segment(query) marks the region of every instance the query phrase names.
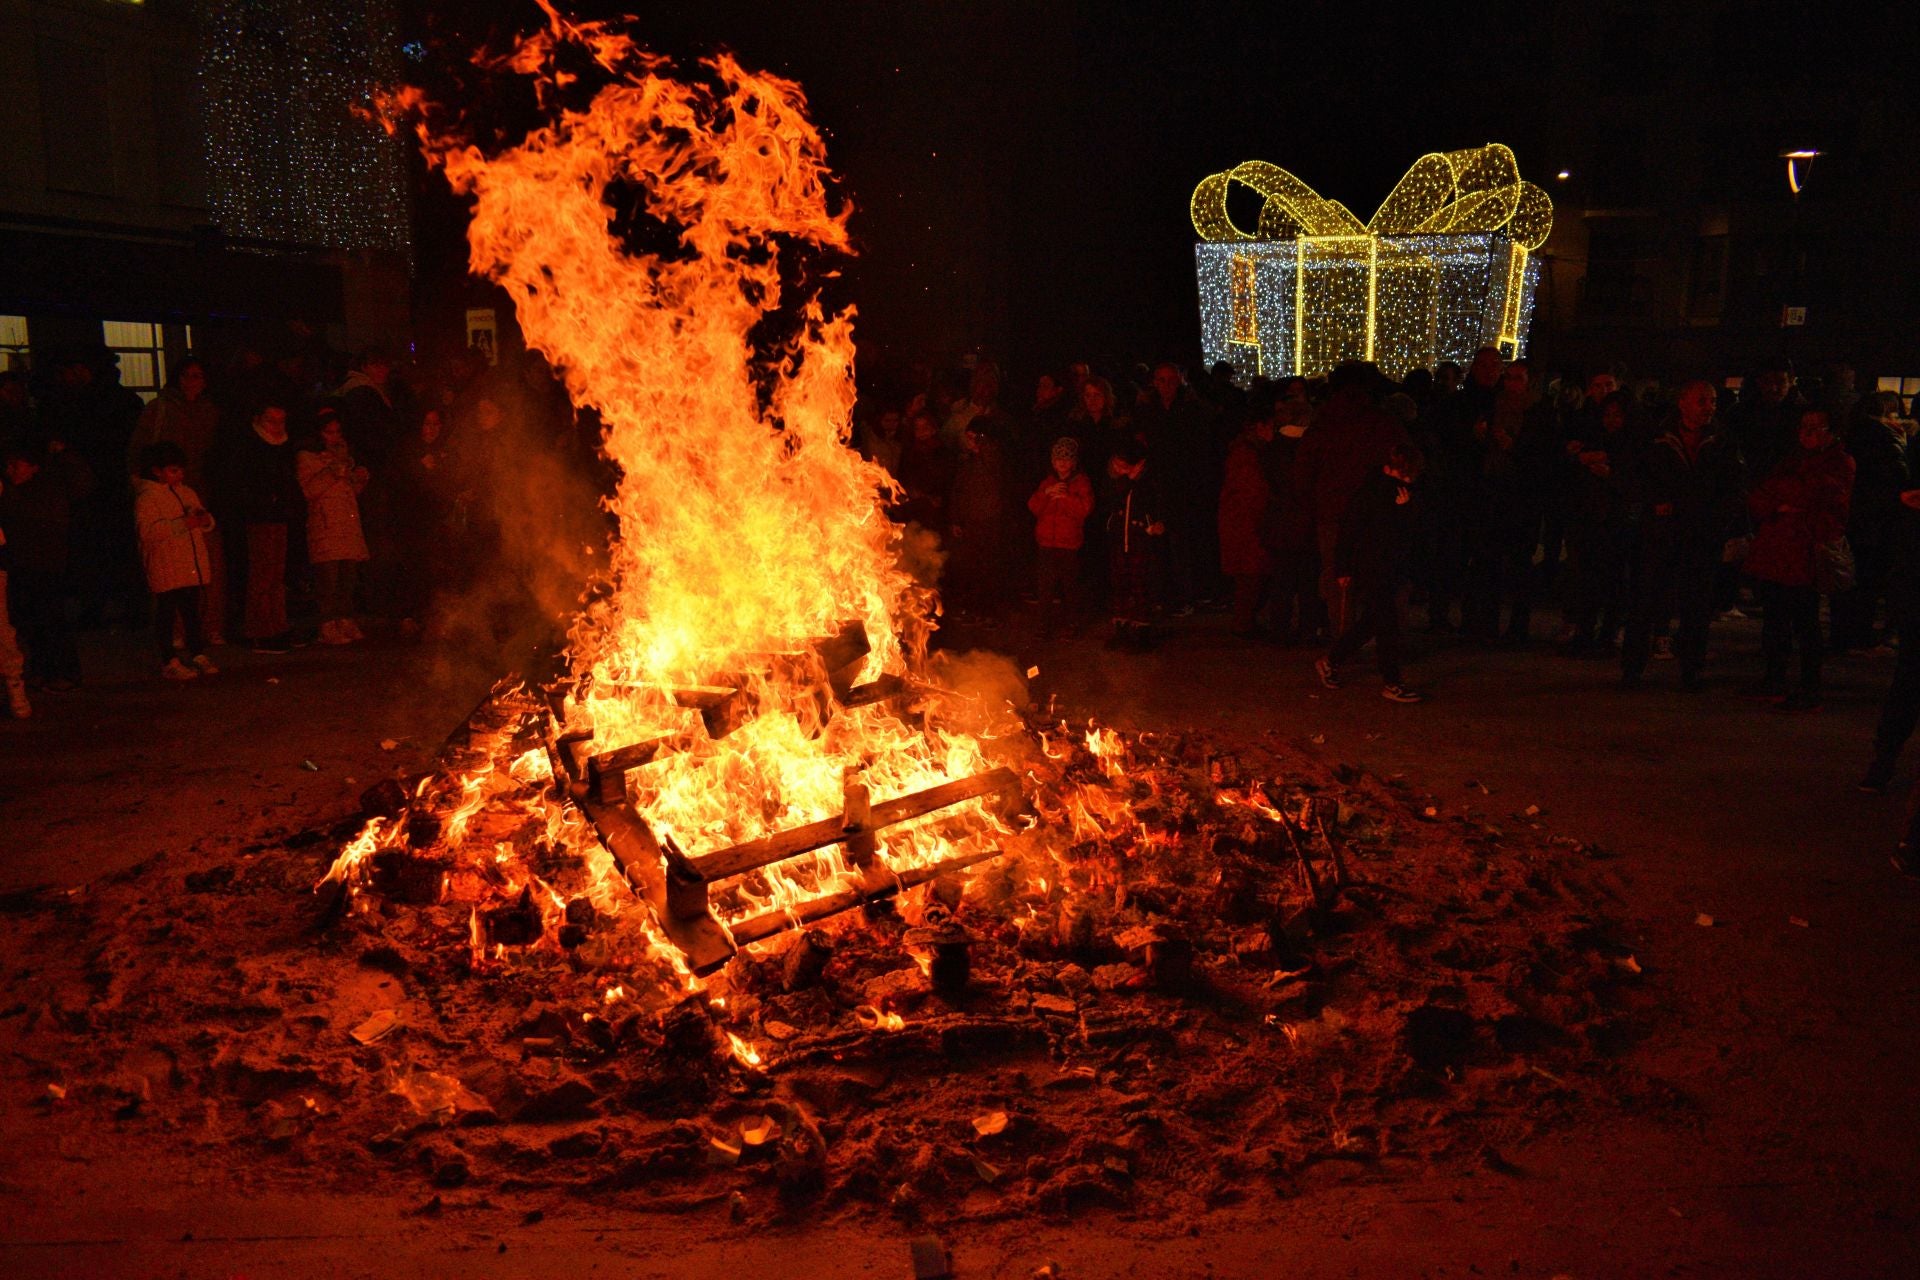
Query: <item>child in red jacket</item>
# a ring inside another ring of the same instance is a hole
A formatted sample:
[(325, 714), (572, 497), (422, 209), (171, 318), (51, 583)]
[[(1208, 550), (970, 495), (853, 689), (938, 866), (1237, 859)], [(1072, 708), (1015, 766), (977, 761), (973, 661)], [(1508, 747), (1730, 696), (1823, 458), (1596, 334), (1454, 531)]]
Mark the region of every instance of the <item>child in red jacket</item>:
[(1084, 542), (1084, 526), (1095, 505), (1091, 481), (1078, 468), (1078, 443), (1071, 437), (1060, 437), (1051, 448), (1051, 471), (1029, 499), (1028, 505), (1036, 520), (1037, 579), (1042, 637), (1049, 637), (1061, 628), (1055, 596), (1064, 603), (1069, 620), (1078, 615), (1079, 554)]

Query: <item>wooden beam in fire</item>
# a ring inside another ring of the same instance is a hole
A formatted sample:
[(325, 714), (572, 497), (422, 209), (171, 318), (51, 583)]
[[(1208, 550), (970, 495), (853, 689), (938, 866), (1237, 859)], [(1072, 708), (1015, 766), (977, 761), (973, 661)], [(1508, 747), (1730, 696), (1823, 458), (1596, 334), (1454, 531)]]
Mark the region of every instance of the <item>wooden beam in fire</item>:
[(710, 853), (693, 855), (687, 859), (690, 867), (704, 882), (713, 883), (870, 833), (982, 796), (1018, 790), (1018, 777), (1011, 769), (1002, 767), (871, 805), (868, 822), (850, 828), (845, 814), (821, 820)]
[(1002, 849), (988, 849), (961, 855), (896, 873), (878, 864), (868, 867), (859, 886), (802, 902), (789, 909), (774, 910), (735, 923), (729, 931), (735, 945), (744, 947), (790, 929), (803, 927), (870, 902), (893, 896), (952, 871), (956, 871), (1003, 855)]

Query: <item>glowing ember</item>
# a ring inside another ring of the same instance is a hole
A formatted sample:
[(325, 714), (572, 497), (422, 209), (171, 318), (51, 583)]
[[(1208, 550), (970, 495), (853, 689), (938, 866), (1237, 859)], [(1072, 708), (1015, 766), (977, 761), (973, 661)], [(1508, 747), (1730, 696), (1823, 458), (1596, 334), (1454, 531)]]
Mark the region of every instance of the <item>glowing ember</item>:
[(898, 1031), (904, 1029), (906, 1022), (900, 1014), (863, 1005), (855, 1010), (855, 1015), (862, 1025), (871, 1030)]
[(763, 1064), (763, 1058), (749, 1042), (729, 1031), (726, 1035), (733, 1055), (741, 1064), (750, 1068), (759, 1069)]

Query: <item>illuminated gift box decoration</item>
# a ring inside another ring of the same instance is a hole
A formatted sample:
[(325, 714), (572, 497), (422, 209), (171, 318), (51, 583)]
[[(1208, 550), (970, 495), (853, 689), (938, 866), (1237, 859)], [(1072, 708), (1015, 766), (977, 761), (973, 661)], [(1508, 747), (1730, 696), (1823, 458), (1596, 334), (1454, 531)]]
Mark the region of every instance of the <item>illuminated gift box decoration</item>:
[[(1547, 240), (1553, 207), (1545, 191), (1521, 179), (1510, 149), (1493, 143), (1481, 148), (1426, 155), (1407, 172), (1367, 224), (1278, 167), (1254, 160), (1203, 179), (1192, 196), (1204, 352), (1209, 365), (1225, 360), (1243, 374), (1316, 376), (1349, 359), (1373, 360), (1393, 379), (1447, 359), (1465, 363), (1480, 346), (1498, 346), (1510, 359), (1524, 356), (1539, 265), (1532, 252)], [(1238, 182), (1263, 196), (1256, 234), (1245, 233), (1227, 217), (1228, 192)]]

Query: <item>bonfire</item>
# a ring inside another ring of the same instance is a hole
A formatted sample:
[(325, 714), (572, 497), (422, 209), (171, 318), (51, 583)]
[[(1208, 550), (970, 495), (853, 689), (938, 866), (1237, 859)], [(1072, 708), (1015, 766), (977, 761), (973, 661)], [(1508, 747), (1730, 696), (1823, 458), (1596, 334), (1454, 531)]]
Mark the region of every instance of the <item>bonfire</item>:
[[(557, 59), (584, 52), (610, 81), (586, 104), (492, 155), (437, 128), (417, 95), (388, 104), (418, 116), (425, 153), (473, 203), (471, 267), (513, 297), (527, 342), (561, 370), (574, 402), (604, 421), (603, 452), (619, 469), (609, 563), (553, 669), (521, 684), (540, 704), (493, 716), (507, 731), (467, 771), (429, 777), (349, 844), (321, 887), (347, 896), (371, 881), (434, 886), (471, 905), (474, 946), (484, 957), (563, 936), (568, 922), (639, 916), (631, 927), (660, 933), (696, 974), (718, 970), (739, 946), (998, 857), (1017, 828), (1018, 779), (990, 727), (994, 707), (924, 679), (936, 599), (903, 565), (903, 530), (886, 516), (891, 478), (848, 446), (854, 395), (852, 313), (826, 314), (815, 296), (788, 296), (792, 258), (849, 251), (846, 202), (836, 207), (822, 141), (796, 84), (717, 54), (684, 79), (612, 27), (570, 22), (549, 10), (550, 25), (507, 63), (548, 90), (565, 81)], [(508, 784), (546, 784), (543, 849), (575, 852), (583, 871), (564, 888), (477, 815)], [(656, 249), (633, 248), (612, 208), (651, 229)], [(768, 345), (768, 319), (788, 319), (790, 332)]]

